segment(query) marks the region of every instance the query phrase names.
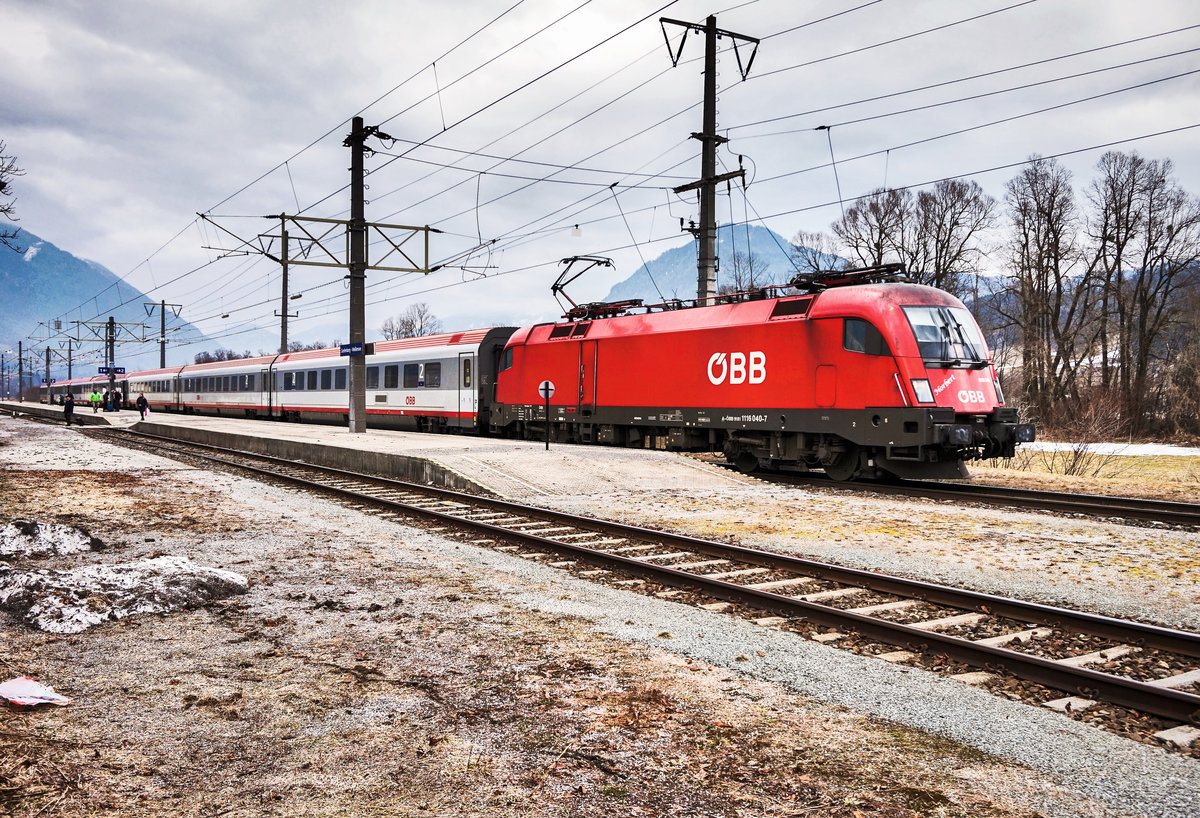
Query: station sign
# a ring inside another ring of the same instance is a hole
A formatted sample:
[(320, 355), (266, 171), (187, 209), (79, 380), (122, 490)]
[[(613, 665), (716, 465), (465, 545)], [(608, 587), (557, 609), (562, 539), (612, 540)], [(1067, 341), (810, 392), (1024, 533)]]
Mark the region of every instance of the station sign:
[(102, 366), (98, 368), (98, 374), (105, 375), (109, 374), (122, 375), (126, 374), (126, 369), (123, 367), (108, 367)]
[(98, 374), (105, 375), (110, 374), (110, 368), (108, 367), (102, 366), (98, 368)]
[[(49, 379), (48, 383), (52, 385), (52, 384), (56, 383), (56, 379), (54, 378), (50, 378), (52, 379)], [(47, 379), (43, 377), (41, 380), (43, 386), (47, 384)]]
[(120, 375), (126, 374), (126, 369), (123, 367), (113, 367), (112, 370), (113, 374)]
[(357, 343), (345, 344), (340, 345), (339, 350), (341, 356), (362, 356), (364, 353), (364, 344), (361, 342), (355, 342)]

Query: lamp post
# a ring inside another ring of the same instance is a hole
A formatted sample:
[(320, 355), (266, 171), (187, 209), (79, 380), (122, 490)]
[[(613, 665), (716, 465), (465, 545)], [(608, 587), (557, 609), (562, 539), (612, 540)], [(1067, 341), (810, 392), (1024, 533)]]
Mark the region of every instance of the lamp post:
[(6, 401), (10, 396), (9, 377), (6, 367), (5, 356), (13, 354), (13, 350), (7, 349), (0, 352), (0, 385), (0, 397)]

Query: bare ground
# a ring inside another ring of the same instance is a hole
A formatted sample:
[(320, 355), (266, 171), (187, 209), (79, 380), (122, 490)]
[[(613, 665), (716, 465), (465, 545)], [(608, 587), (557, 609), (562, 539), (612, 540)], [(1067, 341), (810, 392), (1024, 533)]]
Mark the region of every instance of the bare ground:
[[(598, 635), (586, 622), (512, 604), (507, 599), (526, 588), (505, 574), (480, 575), (445, 555), (454, 551), (434, 534), (380, 521), (301, 495), (165, 464), (129, 475), (89, 469), (49, 471), (7, 466), (0, 474), (0, 521), (18, 517), (82, 525), (110, 544), (106, 551), (54, 563), (17, 563), (16, 568), (59, 567), (177, 553), (251, 578), (250, 593), (203, 609), (127, 619), (70, 636), (39, 633), (0, 613), (0, 664), (5, 676), (31, 675), (74, 699), (66, 708), (0, 708), (0, 814), (18, 816), (350, 816), (458, 815), (521, 816), (695, 815), (702, 816), (1032, 816), (1030, 798), (1072, 798), (1044, 777), (932, 736), (821, 704), (722, 667), (699, 666), (674, 654)], [(68, 431), (24, 427), (21, 445), (56, 446), (77, 439)], [(1071, 815), (1110, 815), (1103, 807), (1073, 799)], [(106, 448), (102, 464), (121, 458)]]

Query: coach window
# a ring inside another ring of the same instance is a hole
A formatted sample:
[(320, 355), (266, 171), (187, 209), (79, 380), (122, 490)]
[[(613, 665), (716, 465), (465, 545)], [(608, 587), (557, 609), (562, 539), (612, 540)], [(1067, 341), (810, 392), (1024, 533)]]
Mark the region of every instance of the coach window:
[(890, 355), (891, 353), (882, 335), (876, 327), (863, 319), (847, 318), (844, 322), (843, 345), (845, 350), (874, 355)]
[(414, 389), (420, 387), (420, 365), (416, 364), (405, 364), (403, 372), (403, 387), (406, 389)]
[(394, 389), (398, 387), (399, 369), (399, 365), (387, 365), (384, 369), (384, 389)]
[(257, 375), (251, 374), (246, 376), (247, 386), (247, 390), (252, 392), (256, 390)]
[(297, 390), (303, 390), (305, 387), (305, 372), (294, 372), (293, 376), (295, 384), (294, 388)]
[(427, 363), (425, 366), (425, 386), (428, 388), (439, 388), (441, 385), (441, 362), (435, 363)]
[(347, 385), (347, 370), (343, 368), (335, 370), (335, 389), (340, 390), (346, 389)]
[(318, 370), (312, 370), (307, 372), (307, 389), (314, 390), (318, 387)]
[(379, 367), (377, 366), (367, 367), (366, 374), (366, 389), (379, 389)]
[(461, 361), (462, 385), (464, 387), (470, 387), (472, 378), (471, 365), (471, 359), (467, 358), (463, 358)]
[(332, 389), (332, 370), (321, 370), (321, 377), (320, 388), (323, 390), (328, 390)]

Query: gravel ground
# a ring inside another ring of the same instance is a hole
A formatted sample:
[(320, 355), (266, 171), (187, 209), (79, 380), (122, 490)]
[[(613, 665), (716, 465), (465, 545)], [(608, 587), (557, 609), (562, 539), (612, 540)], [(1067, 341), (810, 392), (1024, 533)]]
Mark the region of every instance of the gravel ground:
[[(0, 711), (0, 809), (15, 815), (569, 815), (1192, 816), (1200, 799), (1200, 768), (1194, 760), (1128, 741), (1040, 709), (1012, 703), (922, 671), (849, 655), (795, 636), (675, 603), (586, 583), (535, 563), (357, 513), (318, 499), (98, 444), (80, 433), (0, 418), (0, 525), (17, 516), (85, 526), (110, 548), (14, 566), (68, 568), (176, 554), (251, 578), (245, 596), (172, 615), (133, 617), (73, 635), (42, 634), (0, 613), (0, 664), (12, 675), (32, 675), (74, 700), (68, 707)], [(713, 490), (701, 498), (681, 489), (649, 496), (606, 488), (598, 494), (540, 497), (541, 502), (588, 513), (639, 508), (637, 520), (776, 546), (856, 564), (974, 584), (998, 592), (1052, 593), (1064, 601), (1091, 599), (1159, 621), (1197, 622), (1196, 535), (886, 500), (814, 494), (750, 484)]]

